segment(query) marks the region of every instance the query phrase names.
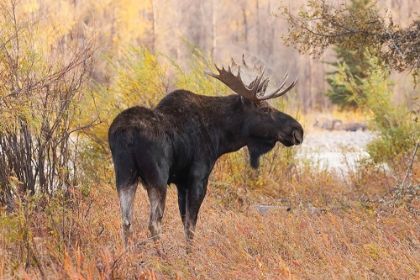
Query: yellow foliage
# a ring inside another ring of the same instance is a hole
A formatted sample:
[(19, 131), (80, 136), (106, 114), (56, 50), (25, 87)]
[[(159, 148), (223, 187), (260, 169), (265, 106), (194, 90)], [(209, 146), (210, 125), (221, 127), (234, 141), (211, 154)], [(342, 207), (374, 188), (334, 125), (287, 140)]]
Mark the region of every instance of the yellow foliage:
[(128, 106), (139, 105), (145, 106), (151, 108), (155, 106), (164, 96), (167, 92), (168, 84), (168, 78), (166, 72), (167, 66), (158, 62), (158, 57), (149, 52), (146, 48), (137, 49), (131, 48), (125, 51), (122, 51), (121, 59), (115, 64), (116, 71), (115, 86), (115, 92), (119, 94), (120, 105)]
[(150, 0), (145, 1), (131, 0), (119, 0), (114, 2), (116, 6), (116, 22), (117, 36), (113, 41), (121, 45), (126, 45), (134, 40), (142, 38), (153, 26), (153, 22), (150, 20), (146, 20), (146, 18), (141, 16), (142, 13), (152, 13), (152, 1)]
[(213, 69), (213, 63), (211, 59), (210, 54), (206, 54), (202, 53), (199, 49), (193, 49), (192, 54), (192, 58), (188, 64), (189, 68), (188, 71), (184, 71), (180, 66), (174, 63), (177, 71), (176, 73), (175, 82), (176, 87), (189, 90), (196, 93), (204, 95), (218, 96), (223, 95), (232, 94), (232, 91), (227, 87), (215, 79), (209, 78), (203, 71)]
[(20, 6), (23, 14), (27, 15), (31, 13), (36, 12), (39, 8), (40, 7), (39, 2), (38, 0), (22, 0)]

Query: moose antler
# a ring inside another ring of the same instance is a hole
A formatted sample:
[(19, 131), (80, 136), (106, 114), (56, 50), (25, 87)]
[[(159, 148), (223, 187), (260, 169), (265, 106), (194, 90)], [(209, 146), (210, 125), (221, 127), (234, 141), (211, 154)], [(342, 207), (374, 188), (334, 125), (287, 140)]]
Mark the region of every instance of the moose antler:
[[(219, 74), (216, 74), (209, 71), (205, 71), (206, 74), (218, 79), (238, 94), (250, 100), (259, 101), (280, 97), (292, 89), (296, 85), (297, 79), (291, 83), (288, 87), (284, 89), (288, 75), (288, 70), (282, 80), (276, 88), (269, 93), (266, 93), (270, 79), (268, 78), (263, 79), (264, 73), (264, 67), (261, 65), (252, 69), (247, 65), (243, 54), (242, 59), (242, 65), (237, 65), (232, 57), (231, 63), (226, 71), (223, 66), (221, 69), (215, 64), (215, 66)], [(249, 82), (249, 76), (257, 76)], [(246, 77), (241, 78), (241, 74)], [(233, 73), (237, 71), (237, 74)]]

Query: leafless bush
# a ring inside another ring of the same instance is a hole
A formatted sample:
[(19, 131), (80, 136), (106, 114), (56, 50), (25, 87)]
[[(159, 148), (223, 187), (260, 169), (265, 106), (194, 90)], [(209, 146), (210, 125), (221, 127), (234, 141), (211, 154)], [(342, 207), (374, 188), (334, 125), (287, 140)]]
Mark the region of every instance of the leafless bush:
[(44, 42), (39, 34), (46, 12), (40, 9), (35, 13), (25, 13), (16, 1), (0, 4), (0, 22), (4, 27), (0, 33), (0, 107), (1, 122), (0, 127), (0, 203), (7, 206), (10, 211), (14, 208), (13, 197), (20, 194), (40, 192), (50, 195), (56, 190), (74, 184), (76, 180), (72, 146), (71, 133), (83, 128), (80, 121), (76, 121), (79, 112), (78, 103), (83, 97), (82, 91), (86, 84), (92, 62), (93, 40), (86, 35), (80, 27), (76, 26), (49, 42)]

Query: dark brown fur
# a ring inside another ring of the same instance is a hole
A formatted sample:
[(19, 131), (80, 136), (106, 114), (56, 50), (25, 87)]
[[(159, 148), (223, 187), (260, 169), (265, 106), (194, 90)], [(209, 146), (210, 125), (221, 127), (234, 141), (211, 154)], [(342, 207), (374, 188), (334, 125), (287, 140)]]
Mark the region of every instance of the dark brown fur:
[(131, 232), (132, 214), (132, 207), (138, 181), (141, 180), (148, 193), (151, 206), (149, 229), (156, 241), (160, 233), (161, 221), (164, 211), (167, 186), (172, 183), (176, 185), (178, 192), (178, 204), (186, 236), (191, 241), (195, 228), (199, 209), (205, 196), (209, 176), (217, 159), (223, 154), (236, 151), (244, 146), (248, 147), (252, 167), (257, 168), (259, 164), (259, 157), (273, 148), (278, 141), (287, 146), (300, 144), (303, 139), (303, 128), (294, 118), (277, 110), (264, 101), (255, 103), (238, 95), (232, 95), (224, 97), (212, 97), (199, 95), (183, 90), (178, 90), (169, 94), (153, 109), (136, 106), (125, 110), (116, 117), (109, 130), (109, 142), (112, 153), (116, 175), (116, 183), (119, 196), (123, 222), (123, 238), (127, 246), (127, 236)]

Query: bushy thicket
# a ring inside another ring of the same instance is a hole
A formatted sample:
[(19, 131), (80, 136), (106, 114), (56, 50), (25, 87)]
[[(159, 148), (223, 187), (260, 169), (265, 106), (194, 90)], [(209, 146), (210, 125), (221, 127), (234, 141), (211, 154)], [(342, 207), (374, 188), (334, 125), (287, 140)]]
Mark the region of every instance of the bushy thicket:
[(77, 139), (73, 137), (76, 132), (98, 123), (95, 117), (95, 108), (90, 107), (90, 118), (82, 118), (81, 99), (90, 99), (88, 87), (89, 74), (93, 61), (94, 41), (90, 34), (83, 32), (82, 28), (69, 19), (58, 18), (59, 15), (49, 15), (47, 11), (41, 8), (35, 11), (30, 11), (30, 6), (26, 6), (15, 1), (8, 1), (0, 4), (0, 24), (2, 28), (0, 34), (0, 173), (0, 205), (7, 205), (7, 209), (12, 212), (15, 208), (14, 200), (17, 196), (40, 193), (52, 196), (56, 192), (78, 184)]
[(377, 134), (377, 138), (369, 143), (367, 148), (371, 157), (375, 162), (386, 163), (395, 170), (400, 171), (408, 166), (406, 165), (401, 166), (401, 159), (406, 159), (413, 153), (415, 146), (419, 141), (420, 131), (420, 126), (417, 120), (418, 106), (414, 104), (414, 109), (408, 108), (406, 104), (396, 104), (393, 99), (392, 84), (389, 79), (389, 76), (384, 73), (377, 58), (370, 56), (366, 53), (369, 58), (367, 62), (369, 65), (368, 78), (359, 77), (352, 74), (345, 62), (339, 65), (337, 73), (333, 77), (334, 83), (343, 87), (348, 91), (352, 93), (352, 98), (357, 102), (369, 119), (369, 125), (371, 130)]

